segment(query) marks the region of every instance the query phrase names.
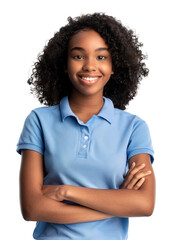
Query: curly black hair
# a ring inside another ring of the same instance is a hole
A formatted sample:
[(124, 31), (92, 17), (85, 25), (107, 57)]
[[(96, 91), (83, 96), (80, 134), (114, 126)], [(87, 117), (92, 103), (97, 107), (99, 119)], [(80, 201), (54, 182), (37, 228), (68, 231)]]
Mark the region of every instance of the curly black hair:
[(56, 32), (44, 48), (42, 53), (39, 54), (37, 60), (34, 64), (31, 75), (27, 82), (28, 84), (33, 86), (31, 89), (31, 94), (35, 93), (40, 103), (49, 106), (59, 104), (62, 97), (70, 94), (71, 88), (71, 84), (68, 75), (65, 71), (67, 64), (68, 43), (72, 36), (83, 29), (91, 29), (97, 31), (108, 46), (111, 54), (114, 73), (110, 78), (107, 84), (105, 85), (103, 95), (109, 98), (113, 101), (114, 107), (124, 110), (131, 99), (133, 99), (137, 92), (138, 86), (143, 76), (147, 76), (149, 71), (144, 62), (143, 61), (147, 56), (143, 54), (140, 48), (144, 45), (139, 42), (137, 37), (131, 29), (127, 29), (120, 21), (111, 16), (109, 16), (104, 13), (94, 13), (92, 14), (85, 14), (75, 18), (68, 17), (68, 24), (60, 28), (59, 32)]

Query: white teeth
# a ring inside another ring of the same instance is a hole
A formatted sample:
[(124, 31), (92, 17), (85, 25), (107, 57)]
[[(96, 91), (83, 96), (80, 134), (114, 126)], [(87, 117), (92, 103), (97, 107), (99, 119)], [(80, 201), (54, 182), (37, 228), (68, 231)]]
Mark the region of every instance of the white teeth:
[(92, 81), (97, 79), (98, 77), (91, 78), (89, 77), (83, 77), (81, 78), (88, 81)]

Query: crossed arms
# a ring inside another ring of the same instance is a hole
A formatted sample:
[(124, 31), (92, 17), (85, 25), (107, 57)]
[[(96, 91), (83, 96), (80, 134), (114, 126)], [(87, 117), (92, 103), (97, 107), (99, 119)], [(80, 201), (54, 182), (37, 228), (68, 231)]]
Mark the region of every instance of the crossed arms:
[[(149, 216), (153, 213), (155, 198), (155, 179), (149, 156), (148, 154), (142, 154), (136, 155), (129, 160), (130, 169), (120, 190), (111, 189), (96, 189), (66, 185), (43, 185), (43, 158), (40, 153), (30, 150), (22, 150), (22, 161), (20, 173), (20, 198), (22, 214), (25, 220), (34, 221), (52, 222), (61, 224), (85, 222), (100, 220), (116, 216), (120, 217), (143, 216)], [(64, 200), (70, 200), (81, 205), (73, 205), (60, 202)], [(145, 166), (140, 165), (145, 163)]]

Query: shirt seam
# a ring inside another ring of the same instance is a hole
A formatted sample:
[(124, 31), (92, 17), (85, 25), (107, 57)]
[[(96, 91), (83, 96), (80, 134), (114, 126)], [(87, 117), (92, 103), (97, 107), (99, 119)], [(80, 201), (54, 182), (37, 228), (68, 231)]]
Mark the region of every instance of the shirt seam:
[(139, 148), (134, 150), (128, 154), (128, 159), (131, 158), (131, 155), (132, 157), (133, 153), (143, 151), (147, 151), (148, 153), (148, 150), (150, 154), (151, 152), (153, 156), (154, 152), (152, 149), (148, 148)]
[(25, 145), (31, 145), (37, 147), (42, 150), (43, 149), (39, 146), (31, 143), (22, 143), (17, 145), (18, 148)]

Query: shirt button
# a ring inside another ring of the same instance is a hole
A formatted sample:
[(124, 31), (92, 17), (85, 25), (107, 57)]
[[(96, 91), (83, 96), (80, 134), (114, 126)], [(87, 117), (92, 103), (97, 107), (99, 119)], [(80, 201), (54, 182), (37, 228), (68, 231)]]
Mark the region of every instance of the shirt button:
[(83, 148), (86, 148), (87, 146), (88, 145), (83, 145)]
[(84, 139), (87, 140), (88, 140), (88, 136), (84, 136)]

